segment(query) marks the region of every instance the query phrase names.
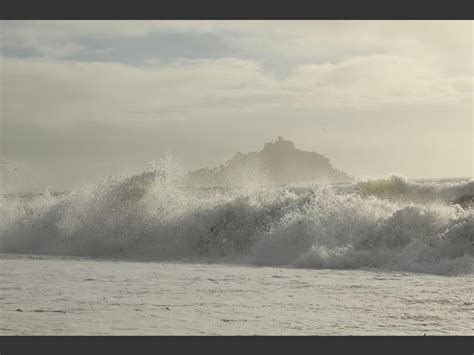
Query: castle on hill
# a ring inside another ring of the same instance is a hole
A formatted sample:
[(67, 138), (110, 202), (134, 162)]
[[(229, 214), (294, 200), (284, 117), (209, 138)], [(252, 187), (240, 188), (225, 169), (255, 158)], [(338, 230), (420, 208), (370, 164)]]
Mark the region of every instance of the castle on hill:
[(315, 152), (304, 151), (297, 149), (292, 141), (283, 139), (280, 135), (276, 141), (265, 143), (262, 150), (245, 154), (238, 153), (229, 161), (219, 167), (200, 169), (189, 173), (185, 179), (187, 184), (202, 186), (234, 186), (248, 183), (267, 184), (278, 184), (324, 182), (347, 182), (352, 179), (345, 173), (333, 168), (328, 158)]

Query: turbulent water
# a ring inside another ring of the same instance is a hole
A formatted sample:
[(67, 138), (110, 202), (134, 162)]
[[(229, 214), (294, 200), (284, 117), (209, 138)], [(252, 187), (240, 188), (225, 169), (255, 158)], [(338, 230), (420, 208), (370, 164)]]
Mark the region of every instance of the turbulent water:
[(64, 255), (133, 260), (204, 262), (324, 269), (372, 269), (392, 271), (406, 271), (445, 275), (473, 274), (474, 256), (474, 210), (469, 197), (474, 195), (474, 180), (414, 182), (397, 177), (381, 180), (367, 180), (348, 184), (291, 186), (251, 186), (235, 189), (212, 188), (208, 189), (188, 188), (180, 184), (173, 174), (147, 172), (131, 176), (110, 178), (92, 186), (86, 186), (62, 193), (45, 193), (24, 195), (3, 193), (0, 197), (0, 253)]
[(88, 258), (0, 254), (0, 315), (0, 334), (5, 335), (430, 335), (473, 335), (472, 318), (474, 307), (472, 275), (449, 277), (433, 275), (399, 272), (352, 270), (323, 270), (194, 263), (101, 261)]

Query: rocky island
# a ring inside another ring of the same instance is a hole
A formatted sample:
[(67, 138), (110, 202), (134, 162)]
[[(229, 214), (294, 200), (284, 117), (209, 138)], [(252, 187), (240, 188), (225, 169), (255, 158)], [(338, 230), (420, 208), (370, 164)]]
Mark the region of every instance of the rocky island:
[(352, 181), (351, 177), (345, 173), (333, 168), (328, 158), (318, 153), (296, 149), (293, 142), (279, 137), (275, 142), (266, 143), (261, 151), (251, 152), (247, 154), (238, 153), (230, 160), (217, 168), (204, 168), (188, 173), (184, 180), (187, 185), (202, 186), (238, 186), (250, 183), (265, 184), (287, 184), (292, 183), (327, 182), (334, 183)]

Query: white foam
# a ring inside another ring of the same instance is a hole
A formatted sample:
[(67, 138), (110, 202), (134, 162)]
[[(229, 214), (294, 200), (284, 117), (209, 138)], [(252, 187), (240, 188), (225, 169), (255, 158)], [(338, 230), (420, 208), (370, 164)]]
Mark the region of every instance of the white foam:
[[(474, 181), (451, 183), (443, 182), (415, 183), (394, 177), (375, 193), (369, 189), (361, 192), (361, 182), (344, 186), (280, 187), (255, 187), (235, 190), (213, 189), (195, 189), (180, 187), (176, 175), (169, 171), (158, 174), (145, 173), (134, 176), (114, 178), (61, 195), (42, 194), (31, 197), (0, 196), (0, 252), (9, 253), (72, 255), (154, 260), (178, 260), (239, 263), (250, 263), (258, 265), (283, 265), (295, 267), (343, 269), (374, 268), (442, 274), (472, 273), (474, 256), (474, 218), (472, 209), (464, 209), (448, 202), (452, 198), (473, 191)], [(423, 199), (412, 198), (417, 195), (431, 197)], [(378, 184), (373, 181), (362, 184)]]

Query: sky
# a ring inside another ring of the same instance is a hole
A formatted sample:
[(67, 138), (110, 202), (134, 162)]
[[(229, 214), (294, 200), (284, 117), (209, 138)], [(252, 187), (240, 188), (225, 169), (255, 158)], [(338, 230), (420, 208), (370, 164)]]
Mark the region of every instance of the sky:
[(4, 184), (27, 180), (47, 186), (63, 188), (113, 175), (144, 171), (151, 161), (171, 157), (186, 170), (223, 164), (237, 152), (255, 151), (278, 136), (293, 140), (299, 149), (315, 151), (328, 157), (334, 167), (356, 177), (382, 177), (394, 173), (413, 178), (473, 177), (473, 21), (0, 21), (0, 152)]

